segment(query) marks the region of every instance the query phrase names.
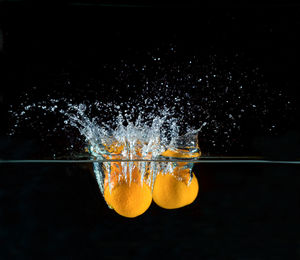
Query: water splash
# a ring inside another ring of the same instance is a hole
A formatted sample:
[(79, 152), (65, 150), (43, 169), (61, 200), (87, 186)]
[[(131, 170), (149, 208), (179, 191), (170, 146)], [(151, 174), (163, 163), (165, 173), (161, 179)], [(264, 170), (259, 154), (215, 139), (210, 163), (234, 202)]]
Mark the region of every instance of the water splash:
[[(131, 53), (129, 58), (123, 58), (120, 62), (108, 64), (99, 64), (99, 69), (96, 74), (89, 75), (85, 78), (64, 71), (63, 75), (55, 77), (52, 82), (50, 77), (46, 82), (47, 86), (51, 85), (49, 92), (44, 86), (45, 82), (37, 83), (19, 99), (18, 104), (11, 107), (11, 126), (9, 134), (14, 135), (38, 136), (44, 147), (43, 151), (38, 155), (48, 158), (55, 154), (57, 158), (63, 157), (72, 159), (77, 158), (86, 145), (86, 140), (93, 143), (97, 142), (97, 134), (110, 136), (109, 128), (120, 132), (126, 131), (131, 127), (140, 127), (150, 128), (155, 117), (163, 118), (162, 111), (168, 111), (168, 117), (164, 122), (170, 122), (165, 133), (168, 141), (172, 139), (171, 135), (177, 135), (176, 131), (181, 135), (190, 132), (190, 125), (196, 130), (203, 126), (199, 135), (200, 145), (205, 155), (248, 155), (249, 140), (254, 133), (261, 136), (270, 135), (275, 135), (288, 129), (294, 105), (293, 100), (282, 91), (267, 86), (259, 69), (240, 66), (237, 55), (236, 61), (210, 54), (208, 58), (190, 54), (186, 55), (172, 44), (160, 48), (156, 48), (135, 54)], [(97, 132), (96, 127), (82, 127), (89, 123), (102, 128), (101, 133)], [(124, 123), (124, 127), (117, 129), (121, 119)], [(77, 128), (82, 132), (78, 135)], [(82, 118), (76, 122), (76, 117)]]
[[(84, 136), (87, 144), (87, 148), (92, 158), (96, 159), (119, 160), (134, 160), (143, 159), (154, 160), (161, 157), (184, 158), (187, 160), (191, 158), (195, 158), (200, 156), (200, 150), (198, 144), (197, 134), (201, 129), (189, 129), (187, 133), (181, 136), (180, 133), (180, 128), (177, 123), (177, 118), (173, 117), (173, 113), (168, 109), (162, 110), (159, 115), (152, 114), (148, 114), (146, 120), (140, 113), (135, 122), (130, 121), (134, 112), (133, 110), (129, 116), (126, 112), (124, 116), (120, 110), (115, 128), (113, 128), (109, 125), (98, 122), (97, 118), (89, 118), (86, 113), (87, 108), (84, 104), (76, 105), (69, 104), (67, 111), (61, 111), (68, 119), (67, 123), (78, 129), (82, 136)], [(94, 171), (101, 191), (103, 194), (106, 183), (110, 191), (112, 190), (113, 180), (117, 180), (123, 179), (130, 184), (133, 180), (133, 171), (139, 171), (141, 184), (145, 183), (150, 186), (152, 190), (157, 174), (174, 174), (179, 168), (187, 171), (189, 177), (187, 184), (191, 183), (193, 164), (183, 163), (132, 162), (105, 162), (103, 163), (94, 163)], [(175, 174), (182, 182), (181, 175)], [(202, 126), (205, 126), (205, 121)]]
[[(191, 184), (193, 163), (201, 155), (198, 143), (198, 132), (200, 139), (200, 144), (206, 155), (225, 155), (235, 145), (240, 149), (244, 145), (241, 137), (243, 132), (248, 139), (249, 132), (260, 128), (264, 133), (273, 134), (280, 128), (280, 118), (271, 114), (280, 115), (282, 119), (292, 108), (292, 102), (280, 91), (267, 89), (256, 68), (245, 73), (237, 70), (238, 66), (227, 63), (218, 65), (214, 55), (208, 63), (196, 56), (188, 57), (179, 57), (175, 47), (151, 51), (144, 55), (144, 64), (123, 60), (118, 64), (102, 64), (100, 79), (90, 77), (87, 82), (81, 82), (78, 77), (63, 79), (56, 89), (51, 88), (50, 93), (45, 93), (44, 87), (37, 88), (36, 86), (22, 97), (17, 107), (12, 107), (10, 111), (12, 116), (10, 134), (15, 135), (27, 133), (39, 136), (48, 157), (52, 152), (53, 158), (59, 158), (59, 150), (64, 157), (67, 152), (72, 153), (70, 159), (78, 158), (78, 152), (82, 153), (84, 149), (93, 163), (95, 176), (103, 195), (106, 188), (111, 191), (116, 183), (123, 181), (130, 183), (138, 181), (143, 185), (148, 185), (152, 190), (157, 174), (172, 174), (187, 185)], [(174, 160), (165, 162), (152, 161), (161, 158)], [(130, 161), (108, 161), (98, 162), (102, 160), (132, 160)]]

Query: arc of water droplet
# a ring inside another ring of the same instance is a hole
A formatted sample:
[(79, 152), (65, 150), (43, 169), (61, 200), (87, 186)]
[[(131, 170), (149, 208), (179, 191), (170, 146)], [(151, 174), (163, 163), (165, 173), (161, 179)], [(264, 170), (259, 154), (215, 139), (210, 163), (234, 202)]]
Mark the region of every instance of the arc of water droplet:
[(106, 168), (108, 176), (109, 190), (111, 194), (111, 188), (112, 190), (111, 183), (111, 164), (109, 161), (106, 165)]
[[(192, 172), (192, 168), (193, 166), (191, 168), (189, 168), (189, 175), (190, 175), (189, 180), (187, 186), (189, 186), (191, 183), (193, 178), (193, 172)], [(193, 164), (192, 164), (193, 165)]]
[(139, 162), (139, 168), (141, 172), (141, 184), (143, 187), (144, 178), (146, 170), (146, 163), (144, 162)]
[(157, 172), (157, 167), (156, 163), (151, 162), (151, 174), (150, 176), (152, 177), (151, 184), (151, 190), (153, 193), (154, 183), (156, 178)]
[(100, 189), (101, 193), (104, 194), (103, 179), (103, 175), (102, 170), (100, 164), (101, 163), (94, 162), (93, 164), (95, 176), (96, 176), (96, 179)]

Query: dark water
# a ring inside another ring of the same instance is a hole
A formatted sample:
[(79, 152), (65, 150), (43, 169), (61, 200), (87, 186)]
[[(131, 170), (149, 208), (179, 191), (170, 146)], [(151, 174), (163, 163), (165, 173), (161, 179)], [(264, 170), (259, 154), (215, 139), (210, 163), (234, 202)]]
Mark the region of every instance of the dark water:
[(196, 200), (193, 204), (177, 210), (167, 210), (160, 208), (153, 203), (143, 215), (133, 219), (128, 219), (120, 216), (108, 208), (100, 192), (90, 164), (66, 164), (35, 163), (21, 164), (10, 164), (0, 164), (0, 223), (1, 259), (34, 259), (40, 257), (52, 259), (102, 258), (109, 259), (123, 258), (138, 259), (164, 257), (200, 259), (296, 259), (300, 256), (299, 223), (300, 211), (299, 207), (300, 197), (299, 182), (300, 184), (299, 165), (249, 164), (207, 164), (195, 163), (194, 171), (199, 181), (200, 191)]

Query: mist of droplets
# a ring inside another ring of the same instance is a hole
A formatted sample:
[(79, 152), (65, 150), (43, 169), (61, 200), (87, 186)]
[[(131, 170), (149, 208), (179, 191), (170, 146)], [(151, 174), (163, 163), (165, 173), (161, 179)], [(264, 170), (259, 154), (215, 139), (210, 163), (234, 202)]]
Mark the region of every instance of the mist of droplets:
[[(94, 74), (84, 80), (80, 79), (70, 73), (57, 84), (59, 88), (51, 88), (46, 92), (41, 85), (25, 94), (18, 106), (13, 106), (11, 110), (12, 124), (10, 134), (19, 135), (36, 132), (44, 143), (55, 136), (63, 137), (69, 140), (64, 143), (65, 149), (61, 154), (73, 151), (79, 152), (88, 143), (97, 143), (101, 139), (113, 136), (118, 141), (132, 133), (140, 138), (147, 138), (157, 136), (162, 137), (160, 141), (163, 147), (176, 137), (202, 127), (199, 133), (199, 145), (205, 155), (224, 154), (232, 152), (232, 147), (243, 147), (243, 139), (251, 130), (263, 134), (275, 134), (284, 127), (282, 123), (292, 109), (292, 101), (281, 91), (267, 87), (257, 68), (252, 68), (246, 71), (239, 70), (238, 65), (233, 62), (218, 59), (215, 55), (205, 60), (197, 56), (185, 56), (178, 53), (175, 46), (169, 46), (141, 53), (137, 62), (134, 58), (122, 59), (119, 63), (105, 64), (99, 66), (99, 75)], [(55, 142), (50, 145), (49, 151), (54, 152), (60, 150)], [(140, 130), (135, 132), (131, 129)]]

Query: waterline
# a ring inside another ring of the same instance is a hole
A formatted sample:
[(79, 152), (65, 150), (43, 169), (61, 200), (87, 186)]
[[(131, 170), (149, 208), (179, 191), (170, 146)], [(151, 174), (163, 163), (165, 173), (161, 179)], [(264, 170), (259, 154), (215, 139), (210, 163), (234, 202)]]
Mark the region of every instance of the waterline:
[(113, 162), (158, 162), (156, 163), (164, 162), (168, 163), (169, 162), (186, 162), (193, 163), (216, 164), (223, 164), (227, 163), (234, 164), (288, 164), (300, 164), (300, 161), (296, 160), (276, 160), (254, 159), (238, 159), (239, 157), (232, 159), (224, 157), (208, 157), (204, 159), (192, 159), (194, 160), (188, 159), (154, 159), (131, 159), (117, 160), (111, 159), (81, 160), (54, 160), (56, 159), (48, 160), (0, 160), (0, 164), (10, 164), (19, 163), (23, 164), (30, 163), (49, 163), (54, 164), (59, 163), (57, 164), (64, 163), (93, 163), (98, 162), (96, 163)]

